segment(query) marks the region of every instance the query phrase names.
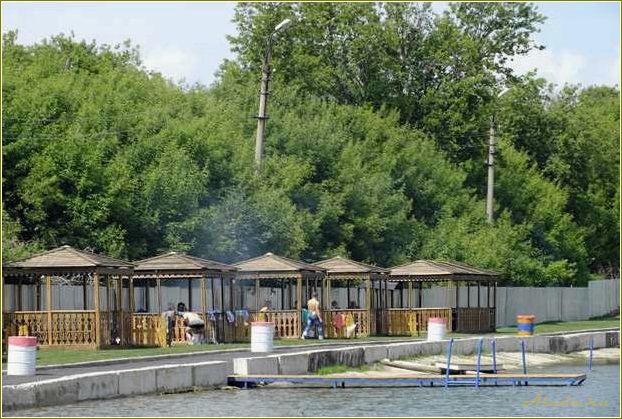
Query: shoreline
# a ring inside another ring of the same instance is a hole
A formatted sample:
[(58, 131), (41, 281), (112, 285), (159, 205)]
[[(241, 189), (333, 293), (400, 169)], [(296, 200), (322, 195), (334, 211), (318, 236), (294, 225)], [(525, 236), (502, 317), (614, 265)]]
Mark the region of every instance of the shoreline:
[[(189, 391), (227, 387), (230, 375), (302, 375), (315, 374), (324, 367), (343, 365), (353, 369), (366, 365), (372, 365), (388, 358), (394, 360), (420, 360), (446, 362), (445, 354), (448, 340), (435, 342), (415, 341), (398, 343), (359, 345), (263, 355), (252, 357), (233, 358), (233, 372), (228, 362), (216, 360), (207, 362), (160, 365), (153, 365), (141, 368), (110, 370), (94, 373), (67, 375), (57, 378), (2, 387), (3, 411), (17, 410), (25, 408), (63, 405), (88, 400), (96, 400), (141, 395), (185, 392)], [(492, 337), (484, 336), (484, 348), (488, 348), (492, 339), (496, 342), (498, 364), (515, 365), (517, 360), (522, 358), (517, 349), (524, 343), (530, 368), (561, 360), (587, 363), (587, 348), (594, 347), (594, 364), (602, 359), (610, 359), (614, 348), (619, 352), (620, 331), (616, 330), (558, 335), (549, 335)], [(452, 359), (456, 362), (462, 359), (473, 360), (480, 337), (454, 339)], [(610, 348), (610, 351), (596, 351), (603, 348)], [(352, 374), (361, 374), (353, 370)]]
[[(526, 355), (527, 365), (530, 370), (548, 369), (558, 366), (573, 366), (586, 368), (590, 351), (583, 350), (566, 354), (557, 354), (530, 353)], [(364, 371), (353, 369), (343, 372), (328, 374), (323, 376), (371, 377), (384, 375), (388, 373), (398, 376), (402, 375), (429, 374), (429, 372), (420, 372), (383, 364), (379, 362), (371, 365)], [(618, 348), (602, 348), (593, 350), (592, 365), (615, 365), (620, 364), (620, 352)], [(522, 371), (522, 354), (518, 352), (501, 352), (496, 355), (497, 364), (503, 367), (507, 373)], [(431, 355), (400, 359), (402, 361), (411, 362), (432, 368), (436, 362), (446, 363), (446, 355)], [(452, 363), (459, 364), (475, 364), (477, 358), (473, 356), (458, 356), (452, 356)], [(492, 359), (489, 353), (481, 357), (482, 364), (492, 364)]]

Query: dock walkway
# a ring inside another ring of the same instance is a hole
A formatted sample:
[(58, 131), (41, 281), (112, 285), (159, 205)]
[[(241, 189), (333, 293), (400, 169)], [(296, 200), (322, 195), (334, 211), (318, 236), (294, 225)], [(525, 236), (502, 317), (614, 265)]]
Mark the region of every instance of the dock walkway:
[(535, 386), (579, 386), (586, 380), (586, 374), (582, 373), (560, 374), (531, 373), (527, 374), (489, 374), (481, 373), (478, 378), (474, 376), (469, 377), (452, 375), (448, 377), (438, 374), (386, 375), (365, 377), (335, 374), (327, 376), (307, 375), (231, 375), (228, 379), (229, 385), (245, 388), (251, 388), (261, 384), (283, 383), (309, 385), (326, 385), (334, 388), (350, 386), (365, 387), (394, 386), (445, 387), (446, 378), (448, 386), (524, 386), (528, 385)]

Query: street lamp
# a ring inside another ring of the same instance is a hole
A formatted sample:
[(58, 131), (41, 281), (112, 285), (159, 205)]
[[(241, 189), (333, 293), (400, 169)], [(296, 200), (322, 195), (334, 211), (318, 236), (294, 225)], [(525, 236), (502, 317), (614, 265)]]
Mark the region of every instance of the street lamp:
[[(486, 163), (488, 169), (487, 186), (486, 209), (486, 213), (487, 221), (492, 224), (493, 222), (493, 207), (494, 185), (494, 165), (495, 143), (495, 113), (494, 109), (490, 119), (490, 122), (488, 152), (488, 157)], [(501, 97), (510, 90), (506, 87), (501, 93), (497, 95), (497, 99)]]
[(272, 43), (278, 33), (288, 28), (291, 24), (291, 19), (285, 19), (275, 27), (273, 31), (267, 39), (267, 44), (262, 67), (262, 74), (260, 95), (257, 130), (256, 134), (255, 157), (256, 172), (258, 173), (260, 170), (263, 153), (263, 143), (266, 121), (268, 118), (266, 114), (267, 106), (267, 102), (269, 91), (269, 85), (271, 70), (270, 66), (272, 51)]

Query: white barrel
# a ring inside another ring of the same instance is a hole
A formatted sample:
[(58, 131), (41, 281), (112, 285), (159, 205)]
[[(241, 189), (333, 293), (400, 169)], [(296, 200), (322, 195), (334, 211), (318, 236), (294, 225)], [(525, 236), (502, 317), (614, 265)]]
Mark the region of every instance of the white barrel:
[(37, 338), (29, 336), (10, 336), (8, 339), (7, 375), (36, 375), (36, 362)]
[(446, 333), (446, 328), (447, 322), (444, 318), (433, 317), (428, 318), (427, 339), (429, 341), (440, 341), (445, 339)]
[(272, 352), (273, 348), (274, 322), (251, 322), (251, 352)]

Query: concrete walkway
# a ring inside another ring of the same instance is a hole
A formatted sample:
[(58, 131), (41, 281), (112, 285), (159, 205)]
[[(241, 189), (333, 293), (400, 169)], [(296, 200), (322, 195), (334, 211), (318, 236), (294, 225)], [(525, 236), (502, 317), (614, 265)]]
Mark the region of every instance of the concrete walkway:
[[(71, 375), (104, 372), (114, 370), (118, 371), (169, 364), (194, 363), (213, 361), (226, 361), (229, 373), (233, 373), (233, 359), (241, 358), (264, 357), (265, 353), (251, 353), (249, 348), (242, 348), (238, 349), (215, 350), (196, 353), (186, 353), (96, 361), (80, 363), (37, 367), (37, 376), (7, 376), (4, 370), (2, 374), (2, 386), (13, 385), (53, 379)], [(424, 340), (424, 338), (403, 338), (405, 339), (369, 340), (355, 340), (346, 344), (333, 344), (329, 342), (283, 347), (274, 348), (274, 354), (285, 354), (317, 349), (337, 349), (355, 346), (367, 346), (384, 345), (405, 342), (415, 342)], [(575, 333), (589, 332), (587, 331), (558, 332), (539, 334), (540, 336), (551, 335), (560, 335), (566, 333)], [(486, 334), (485, 337), (508, 337), (508, 335)], [(599, 329), (596, 331), (620, 330), (616, 329)], [(468, 339), (464, 338), (456, 338), (456, 340)], [(478, 336), (474, 335), (470, 338)]]
[[(37, 367), (37, 376), (7, 376), (4, 370), (2, 374), (2, 385), (13, 385), (57, 378), (71, 375), (93, 373), (113, 370), (125, 370), (176, 363), (195, 363), (211, 361), (227, 361), (229, 373), (233, 373), (233, 359), (242, 357), (247, 358), (252, 357), (265, 356), (265, 353), (252, 353), (248, 347), (238, 349), (215, 350), (196, 353), (187, 353), (153, 356), (128, 358), (59, 365)], [(421, 337), (408, 339), (379, 341), (357, 340), (347, 344), (334, 344), (328, 343), (290, 346), (286, 347), (274, 347), (274, 354), (282, 354), (317, 349), (336, 349), (355, 346), (385, 345), (391, 343), (422, 341)]]

